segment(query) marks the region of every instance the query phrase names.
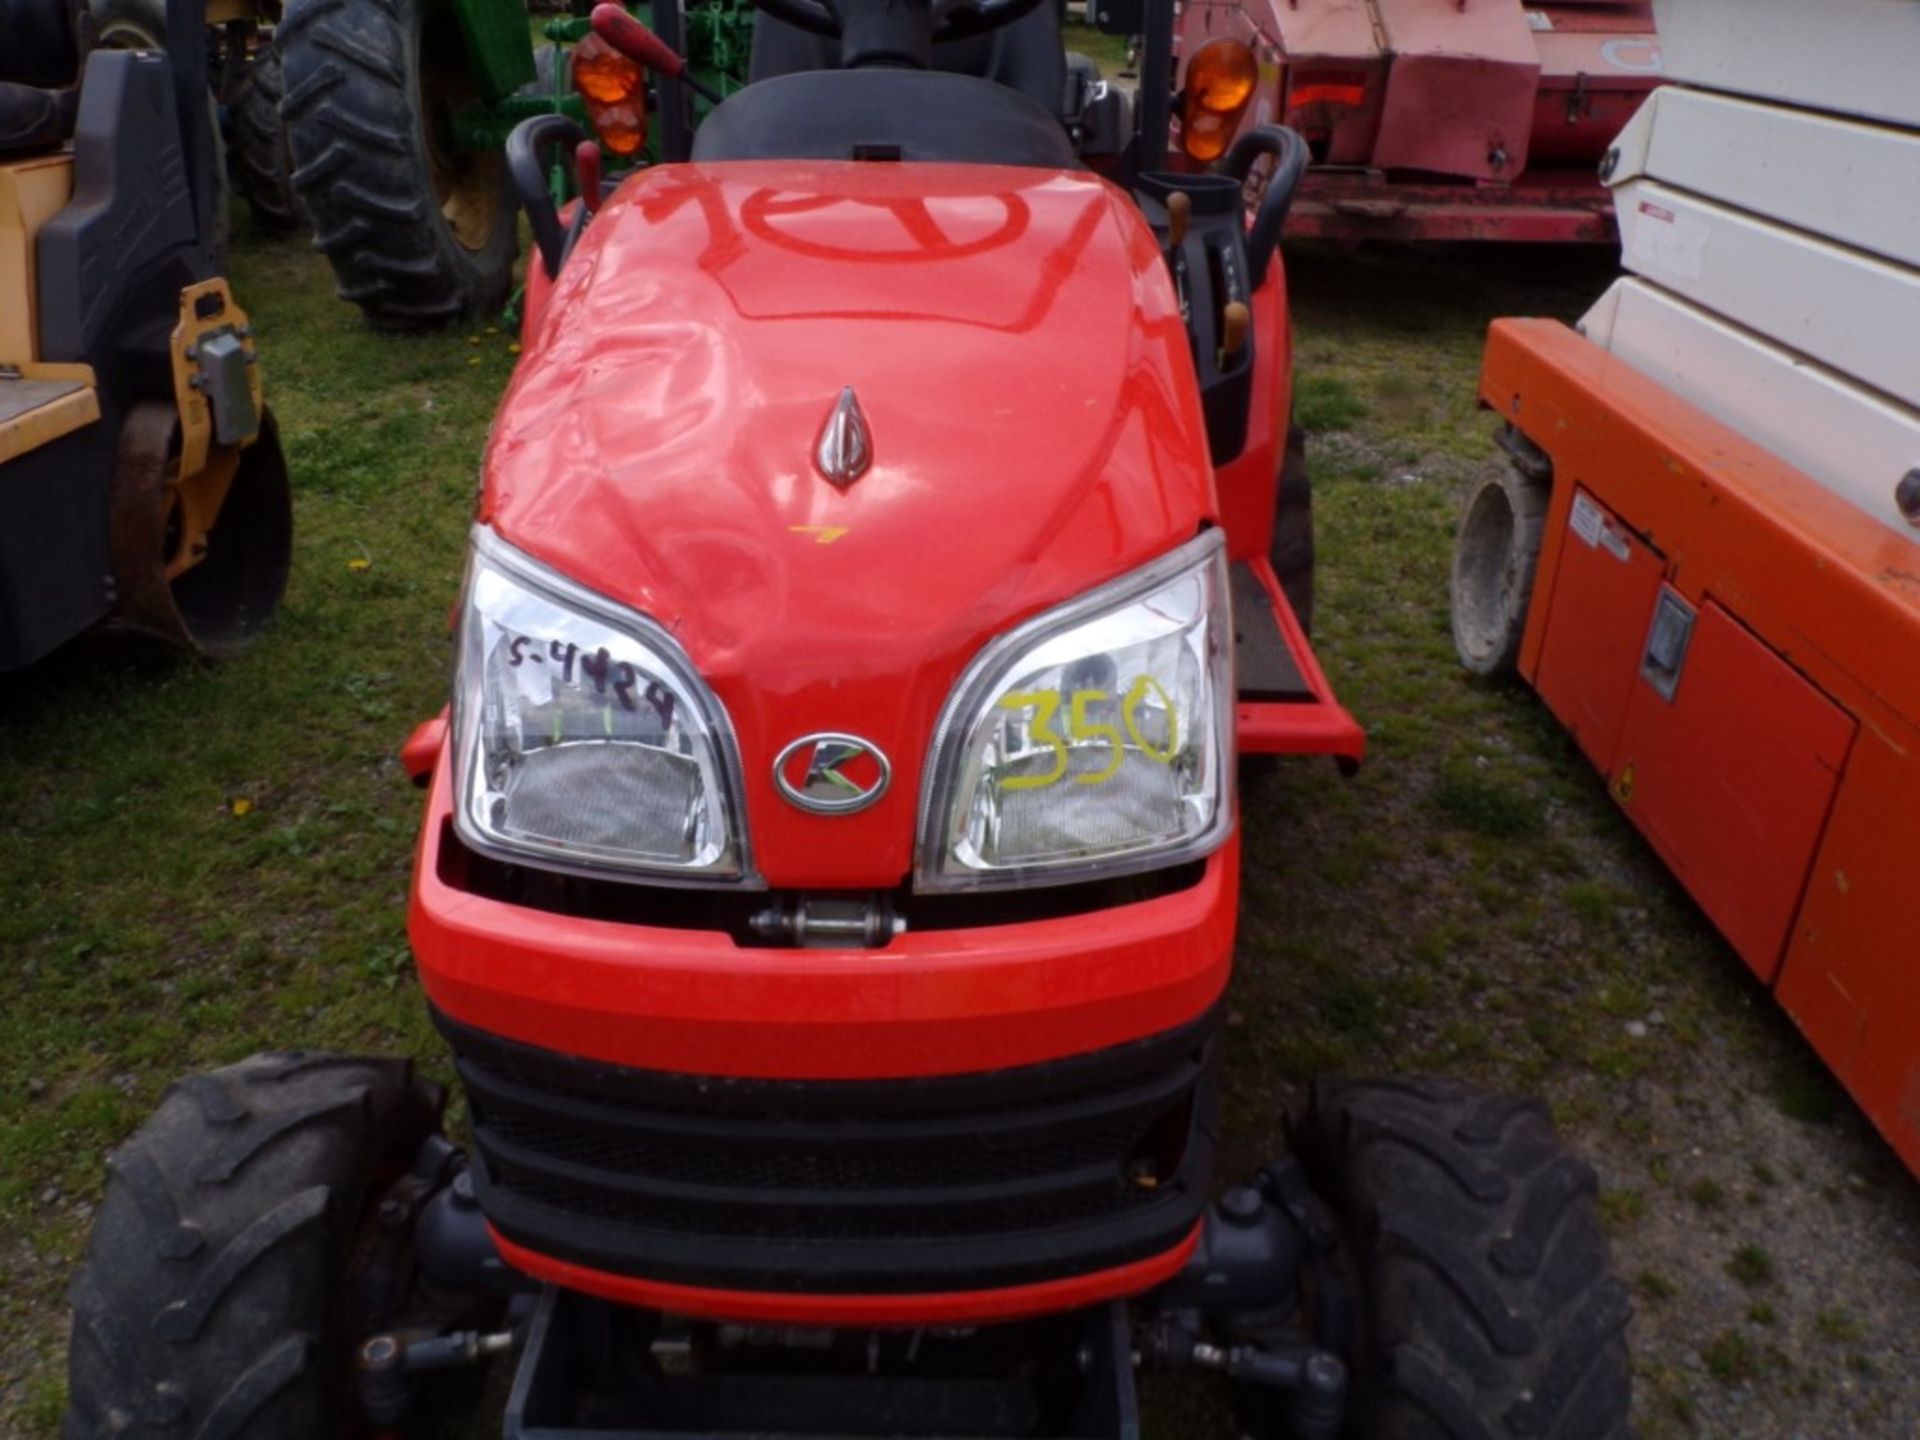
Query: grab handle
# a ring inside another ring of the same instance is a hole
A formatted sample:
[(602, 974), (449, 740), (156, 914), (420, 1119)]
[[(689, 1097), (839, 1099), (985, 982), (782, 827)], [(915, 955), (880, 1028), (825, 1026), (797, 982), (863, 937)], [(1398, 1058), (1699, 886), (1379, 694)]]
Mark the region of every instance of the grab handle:
[(509, 173), (549, 278), (556, 277), (568, 247), (568, 237), (563, 230), (541, 155), (548, 146), (558, 143), (567, 145), (570, 155), (587, 137), (581, 127), (568, 116), (550, 113), (527, 118), (512, 130), (506, 144), (506, 157)]
[(1258, 289), (1263, 284), (1300, 182), (1312, 157), (1306, 141), (1296, 132), (1284, 126), (1268, 124), (1251, 129), (1237, 140), (1222, 163), (1223, 173), (1244, 184), (1256, 159), (1263, 154), (1273, 156), (1273, 169), (1248, 236), (1247, 245), (1252, 289)]

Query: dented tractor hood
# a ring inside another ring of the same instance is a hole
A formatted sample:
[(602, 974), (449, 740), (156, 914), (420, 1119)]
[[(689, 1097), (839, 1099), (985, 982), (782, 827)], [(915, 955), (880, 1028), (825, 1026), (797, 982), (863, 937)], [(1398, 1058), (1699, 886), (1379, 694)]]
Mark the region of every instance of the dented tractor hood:
[[(963, 667), (993, 634), (1181, 544), (1212, 514), (1212, 483), (1184, 328), (1155, 242), (1126, 197), (1091, 175), (984, 166), (736, 163), (659, 167), (628, 180), (597, 216), (563, 270), (496, 422), (485, 460), (482, 518), (528, 554), (667, 626), (720, 696), (739, 736), (756, 867), (772, 885), (893, 885), (909, 871), (921, 764), (941, 705)], [(788, 742), (821, 730), (850, 731), (878, 744), (893, 761), (893, 787), (878, 805), (853, 817), (811, 817), (781, 803), (770, 782), (773, 759)], [(831, 483), (815, 459), (823, 429), (848, 386), (865, 421), (871, 459), (852, 484)]]

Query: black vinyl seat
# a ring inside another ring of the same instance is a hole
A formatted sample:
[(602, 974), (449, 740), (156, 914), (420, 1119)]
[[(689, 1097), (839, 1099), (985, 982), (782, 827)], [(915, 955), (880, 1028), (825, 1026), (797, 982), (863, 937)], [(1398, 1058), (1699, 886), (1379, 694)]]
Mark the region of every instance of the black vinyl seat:
[(79, 99), (72, 89), (78, 77), (80, 58), (73, 20), (65, 0), (0, 0), (0, 154), (22, 153), (58, 145), (71, 137)]
[[(1051, 114), (1059, 114), (1067, 96), (1067, 65), (1058, 0), (1041, 0), (1031, 11), (1013, 22), (985, 33), (936, 43), (933, 52), (933, 70), (983, 78), (1022, 93)], [(803, 71), (840, 69), (841, 49), (839, 41), (812, 33), (764, 12), (756, 14), (749, 66), (749, 81), (756, 82)]]
[(955, 73), (874, 67), (850, 70), (808, 70), (780, 75), (747, 85), (713, 110), (694, 134), (691, 157), (695, 162), (789, 159), (976, 163), (1070, 169), (1079, 165), (1071, 140), (1055, 115), (1024, 93), (985, 78)]
[(73, 15), (67, 0), (0, 0), (0, 83), (58, 90), (73, 85), (77, 77), (81, 60)]
[(72, 90), (57, 91), (0, 81), (0, 155), (26, 153), (60, 145), (72, 136), (77, 112), (78, 94)]

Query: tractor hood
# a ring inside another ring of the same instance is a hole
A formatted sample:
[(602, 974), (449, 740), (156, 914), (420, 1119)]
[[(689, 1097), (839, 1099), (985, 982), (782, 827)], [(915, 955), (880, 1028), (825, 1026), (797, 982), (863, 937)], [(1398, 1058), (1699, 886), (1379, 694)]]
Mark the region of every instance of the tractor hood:
[[(1190, 540), (1213, 513), (1212, 484), (1185, 329), (1154, 239), (1124, 195), (1091, 175), (984, 166), (740, 163), (656, 168), (629, 180), (603, 208), (564, 267), (506, 398), (486, 455), (481, 518), (515, 546), (596, 591), (651, 616), (675, 635), (729, 712), (741, 750), (754, 868), (779, 886), (895, 886), (909, 873), (922, 763), (942, 705), (964, 666), (993, 635)], [(844, 818), (810, 815), (784, 803), (771, 783), (774, 758), (788, 743), (818, 731), (851, 732), (880, 746), (894, 766), (890, 792), (869, 810)], [(865, 429), (867, 466), (850, 484), (830, 481), (818, 456), (823, 434), (849, 388)]]

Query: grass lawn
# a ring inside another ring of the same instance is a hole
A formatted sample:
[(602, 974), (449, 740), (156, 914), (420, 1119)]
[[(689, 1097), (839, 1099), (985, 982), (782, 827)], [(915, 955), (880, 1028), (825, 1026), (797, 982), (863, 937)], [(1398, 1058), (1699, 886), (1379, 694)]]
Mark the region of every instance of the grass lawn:
[[(1490, 421), (1475, 411), (1472, 385), (1485, 322), (1496, 313), (1576, 314), (1606, 283), (1604, 256), (1308, 253), (1295, 258), (1301, 417), (1312, 428), (1321, 546), (1320, 637), (1332, 679), (1373, 736), (1374, 762), (1354, 781), (1303, 763), (1248, 789), (1246, 907), (1230, 1034), (1229, 1173), (1277, 1145), (1280, 1109), (1318, 1069), (1446, 1071), (1542, 1091), (1601, 1170), (1620, 1266), (1639, 1286), (1640, 1419), (1647, 1434), (1906, 1435), (1919, 1383), (1899, 1357), (1920, 1312), (1911, 1185), (1621, 820), (1568, 741), (1525, 692), (1471, 682), (1454, 665), (1446, 632), (1445, 569), (1459, 490), (1488, 463)], [(419, 800), (395, 760), (409, 727), (444, 702), (448, 629), (485, 427), (514, 359), (497, 329), (410, 340), (368, 334), (306, 246), (240, 240), (235, 289), (254, 315), (297, 494), (296, 564), (285, 610), (264, 644), (214, 668), (124, 638), (92, 637), (0, 687), (0, 1269), (0, 1435), (52, 1435), (63, 1399), (63, 1284), (81, 1248), (107, 1151), (132, 1132), (173, 1076), (279, 1046), (412, 1051), (450, 1079), (418, 995), (404, 938), (404, 901)]]

